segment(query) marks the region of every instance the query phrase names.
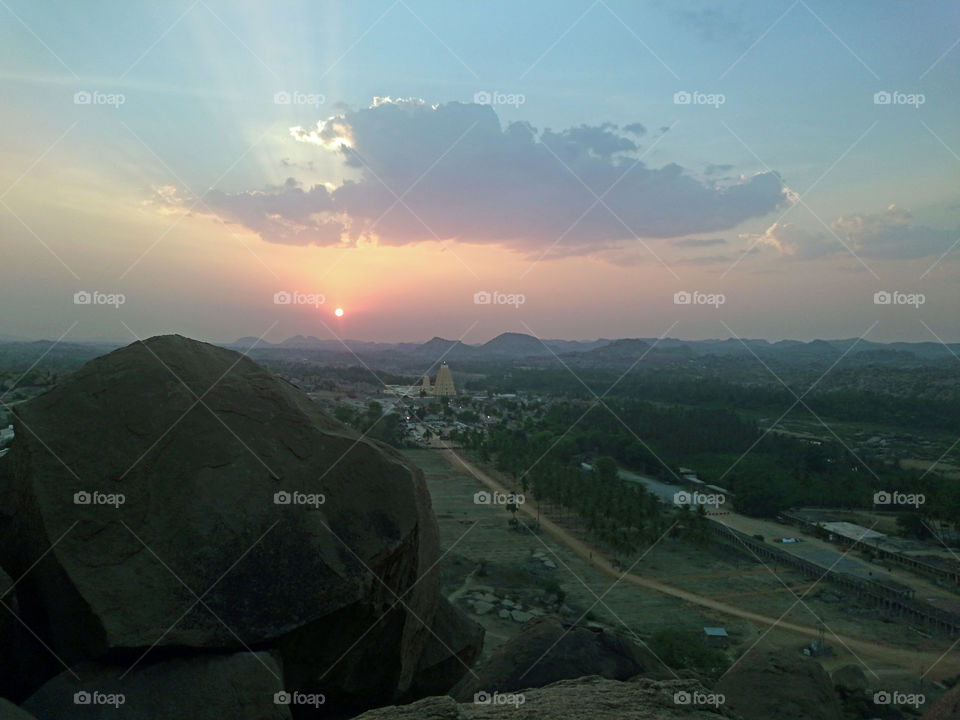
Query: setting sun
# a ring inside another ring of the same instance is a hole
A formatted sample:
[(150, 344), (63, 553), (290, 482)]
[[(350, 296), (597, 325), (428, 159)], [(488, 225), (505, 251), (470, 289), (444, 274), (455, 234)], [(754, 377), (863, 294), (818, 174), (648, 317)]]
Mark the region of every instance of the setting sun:
[(342, 308), (338, 307), (339, 308), (336, 308), (334, 312), (335, 316), (339, 317), (343, 317), (344, 311)]

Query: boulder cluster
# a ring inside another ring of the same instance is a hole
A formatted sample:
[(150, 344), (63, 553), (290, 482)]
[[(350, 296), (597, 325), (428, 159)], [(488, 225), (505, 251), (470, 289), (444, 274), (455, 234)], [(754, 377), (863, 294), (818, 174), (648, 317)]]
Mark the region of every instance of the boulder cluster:
[(395, 452), (328, 418), (303, 392), (236, 352), (177, 336), (164, 336), (133, 344), (92, 361), (50, 391), (15, 408), (15, 441), (0, 465), (0, 695), (23, 710), (0, 709), (0, 719), (28, 712), (40, 720), (88, 717), (230, 719), (346, 716), (377, 706), (445, 692), (471, 667), (482, 646), (482, 630), (443, 598), (440, 591), (438, 531), (422, 474)]

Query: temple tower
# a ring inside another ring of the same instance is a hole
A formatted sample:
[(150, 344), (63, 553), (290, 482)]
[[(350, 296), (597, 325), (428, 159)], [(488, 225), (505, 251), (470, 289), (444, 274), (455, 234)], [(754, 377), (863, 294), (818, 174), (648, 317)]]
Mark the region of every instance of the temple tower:
[(451, 372), (446, 363), (443, 363), (440, 367), (436, 378), (433, 390), (433, 395), (438, 396), (455, 396), (456, 392)]

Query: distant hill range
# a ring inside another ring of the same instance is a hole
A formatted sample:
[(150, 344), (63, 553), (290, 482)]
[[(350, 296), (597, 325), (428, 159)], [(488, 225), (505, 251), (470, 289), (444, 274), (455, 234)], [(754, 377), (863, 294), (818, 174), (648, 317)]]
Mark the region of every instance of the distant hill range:
[[(582, 341), (538, 338), (528, 334), (507, 331), (482, 344), (468, 344), (458, 340), (435, 337), (424, 343), (386, 343), (296, 335), (276, 344), (250, 335), (221, 345), (258, 358), (350, 365), (372, 362), (382, 367), (393, 366), (400, 369), (420, 368), (420, 373), (432, 364), (444, 361), (458, 364), (462, 370), (474, 365), (483, 373), (483, 365), (492, 363), (534, 367), (555, 367), (561, 364), (581, 368), (625, 368), (642, 361), (645, 367), (658, 367), (694, 363), (722, 363), (741, 360), (795, 366), (884, 365), (905, 367), (954, 362), (960, 353), (960, 343), (944, 344), (936, 342), (909, 343), (905, 342), (881, 343), (853, 338), (805, 342), (793, 340), (724, 339), (686, 340), (671, 338), (629, 338)], [(0, 340), (0, 367), (15, 367), (44, 353), (67, 366), (72, 358), (84, 361), (126, 344), (101, 340), (90, 342)]]

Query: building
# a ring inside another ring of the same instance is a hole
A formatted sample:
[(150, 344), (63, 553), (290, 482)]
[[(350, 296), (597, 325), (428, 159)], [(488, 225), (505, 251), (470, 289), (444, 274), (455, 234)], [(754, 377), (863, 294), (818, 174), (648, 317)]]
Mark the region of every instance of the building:
[(422, 385), (422, 393), (427, 396), (433, 395), (433, 390), (431, 386), (429, 375), (425, 374), (423, 378)]
[(455, 396), (456, 392), (451, 372), (446, 363), (443, 363), (440, 367), (435, 381), (432, 394), (439, 397), (448, 397)]
[(706, 642), (710, 645), (716, 647), (726, 647), (729, 639), (726, 630), (721, 627), (703, 627)]

